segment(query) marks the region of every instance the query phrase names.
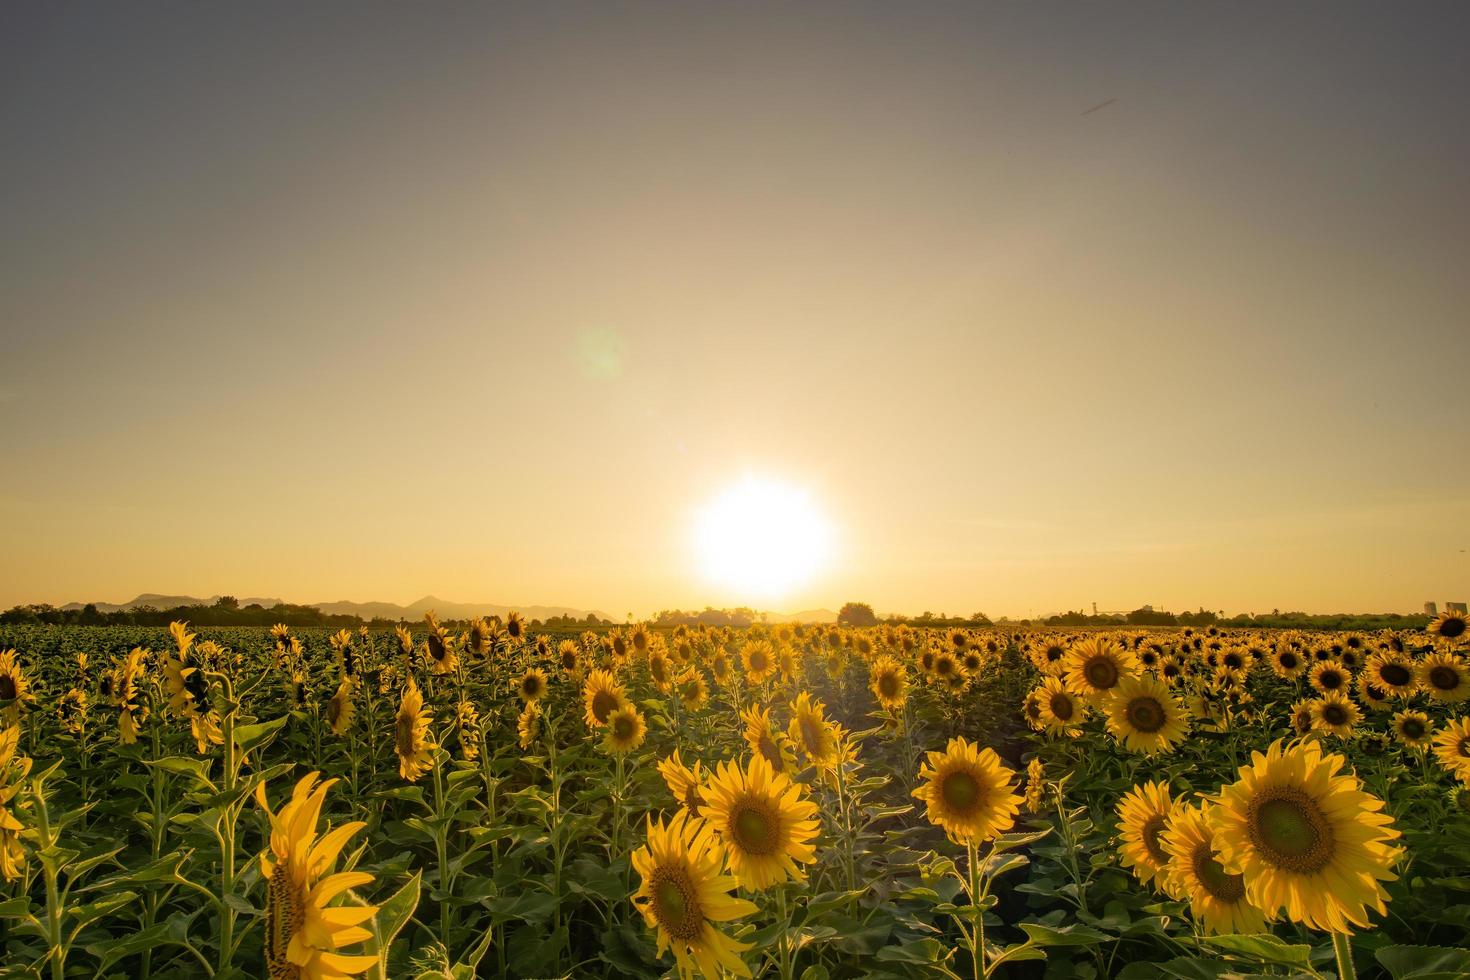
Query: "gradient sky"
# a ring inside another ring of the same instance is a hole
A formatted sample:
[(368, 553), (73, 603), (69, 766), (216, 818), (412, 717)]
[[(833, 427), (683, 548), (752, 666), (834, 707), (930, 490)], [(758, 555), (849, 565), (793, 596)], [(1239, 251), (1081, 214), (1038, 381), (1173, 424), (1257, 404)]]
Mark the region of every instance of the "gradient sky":
[(749, 472), (809, 487), (838, 528), (834, 566), (776, 607), (795, 610), (861, 599), (887, 610), (1026, 615), (1076, 606), (1413, 611), (1426, 599), (1470, 599), (1470, 390), (1463, 367), (1470, 358), (1470, 4), (1234, 4), (207, 4), (15, 2), (0, 11), (0, 602), (127, 599), (142, 591), (410, 601), (420, 596), (645, 612), (741, 601), (702, 580), (688, 541), (695, 508)]

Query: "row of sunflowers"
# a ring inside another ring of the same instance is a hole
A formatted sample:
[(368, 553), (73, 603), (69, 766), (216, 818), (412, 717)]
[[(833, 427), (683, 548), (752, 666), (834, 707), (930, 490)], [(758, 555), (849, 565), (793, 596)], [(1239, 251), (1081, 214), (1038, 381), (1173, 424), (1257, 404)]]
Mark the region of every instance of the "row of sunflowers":
[(1470, 975), (1470, 656), (1464, 617), (1446, 613), (1422, 631), (1359, 633), (1206, 629), (1049, 631), (777, 626), (537, 632), (519, 617), (355, 630), (217, 630), (10, 626), (0, 638), (0, 977), (374, 978), (756, 976), (809, 980), (857, 977), (1445, 977)]

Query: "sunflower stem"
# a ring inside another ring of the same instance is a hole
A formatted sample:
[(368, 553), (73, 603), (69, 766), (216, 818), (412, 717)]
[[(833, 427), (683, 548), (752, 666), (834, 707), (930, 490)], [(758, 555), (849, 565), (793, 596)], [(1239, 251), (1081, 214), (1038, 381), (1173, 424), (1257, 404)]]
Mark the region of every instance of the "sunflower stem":
[(1356, 980), (1356, 974), (1350, 942), (1349, 935), (1335, 931), (1332, 935), (1334, 950), (1338, 966), (1339, 980)]
[(972, 839), (967, 842), (968, 852), (968, 885), (970, 900), (973, 907), (972, 932), (972, 953), (973, 973), (975, 980), (981, 980), (989, 975), (989, 971), (985, 964), (985, 938), (983, 902), (985, 897), (982, 885), (984, 879), (979, 870), (978, 844)]

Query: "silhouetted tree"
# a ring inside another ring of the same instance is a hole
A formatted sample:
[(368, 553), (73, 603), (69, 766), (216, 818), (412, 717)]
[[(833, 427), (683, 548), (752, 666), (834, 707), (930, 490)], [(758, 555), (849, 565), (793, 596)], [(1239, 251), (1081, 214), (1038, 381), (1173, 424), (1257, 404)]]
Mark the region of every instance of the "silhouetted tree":
[(871, 606), (866, 603), (849, 602), (844, 604), (838, 614), (837, 620), (838, 624), (860, 627), (866, 627), (876, 625), (878, 620)]

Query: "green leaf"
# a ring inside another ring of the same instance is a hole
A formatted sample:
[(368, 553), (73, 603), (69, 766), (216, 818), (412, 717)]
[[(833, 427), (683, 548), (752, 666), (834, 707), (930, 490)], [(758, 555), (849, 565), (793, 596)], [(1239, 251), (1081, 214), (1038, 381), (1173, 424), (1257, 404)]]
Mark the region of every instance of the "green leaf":
[(1110, 938), (1105, 934), (1085, 926), (1071, 925), (1059, 928), (1055, 928), (1035, 923), (1021, 923), (1017, 926), (1024, 931), (1036, 946), (1083, 946), (1096, 945)]
[(1271, 934), (1254, 935), (1221, 935), (1204, 937), (1207, 943), (1224, 951), (1250, 957), (1270, 964), (1305, 967), (1310, 963), (1311, 946), (1307, 945), (1292, 945)]
[(925, 964), (936, 963), (948, 957), (949, 949), (938, 940), (926, 938), (897, 945), (885, 946), (877, 951), (876, 959), (880, 961)]
[(271, 721), (235, 726), (234, 731), (234, 743), (243, 754), (266, 744), (286, 722), (289, 716), (283, 715)]
[(1444, 980), (1448, 978), (1470, 976), (1470, 949), (1460, 948), (1394, 945), (1376, 951), (1375, 956), (1394, 980)]

